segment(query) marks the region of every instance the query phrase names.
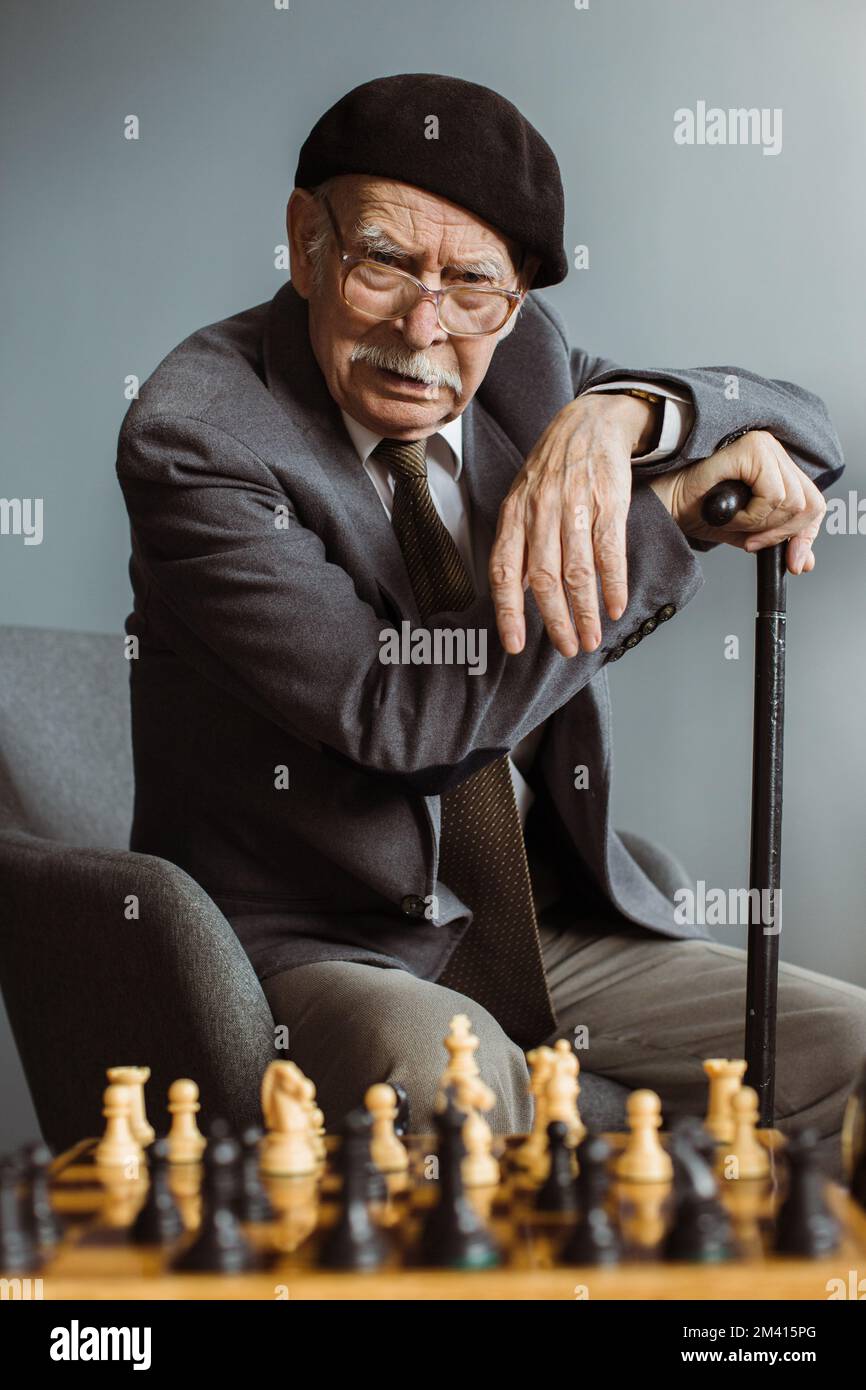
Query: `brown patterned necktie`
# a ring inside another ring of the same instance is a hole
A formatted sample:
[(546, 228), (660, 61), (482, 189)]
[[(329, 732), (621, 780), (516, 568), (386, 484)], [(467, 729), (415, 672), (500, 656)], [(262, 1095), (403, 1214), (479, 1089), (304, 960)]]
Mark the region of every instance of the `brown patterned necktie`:
[[(501, 757), (479, 770), (442, 798), (439, 876), (473, 912), (473, 920), (437, 982), (472, 997), (494, 1015), (511, 1038), (527, 1048), (543, 1041), (557, 1025), (546, 979), (525, 846), (507, 757)], [(433, 503), (427, 480), (426, 440), (408, 443), (385, 438), (372, 453), (387, 466), (394, 480), (392, 523), (402, 551), (422, 620), (426, 623), (432, 614), (465, 610), (476, 598), (474, 587), (455, 544)]]

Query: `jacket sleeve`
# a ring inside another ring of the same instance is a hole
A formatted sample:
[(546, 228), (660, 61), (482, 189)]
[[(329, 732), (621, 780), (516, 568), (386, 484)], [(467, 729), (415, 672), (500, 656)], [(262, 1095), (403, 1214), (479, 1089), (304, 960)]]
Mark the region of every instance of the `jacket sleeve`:
[(121, 429), (117, 468), (131, 523), (136, 610), (128, 625), (156, 647), (163, 647), (296, 736), (315, 746), (323, 745), (368, 770), (403, 778), (424, 794), (441, 794), (513, 746), (598, 674), (610, 651), (663, 605), (684, 606), (704, 581), (699, 565), (680, 530), (649, 487), (636, 487), (626, 530), (631, 599), (624, 615), (615, 623), (603, 615), (601, 647), (566, 661), (551, 645), (532, 597), (526, 604), (527, 643), (520, 656), (505, 656), (497, 635), (492, 601), (481, 598), (462, 613), (437, 615), (436, 626), (485, 630), (488, 665), (482, 675), (454, 665), (382, 664), (380, 639), (390, 626), (358, 593), (352, 578), (326, 551), (320, 536), (304, 525), (271, 464), (214, 424), (180, 415), (153, 415)]
[[(680, 449), (671, 456), (640, 467), (641, 478), (655, 477), (704, 459), (749, 430), (765, 430), (774, 435), (796, 463), (823, 493), (843, 475), (844, 458), (840, 440), (823, 401), (816, 395), (789, 381), (761, 377), (746, 369), (732, 366), (683, 369), (627, 369), (573, 347), (569, 352), (573, 386), (575, 397), (596, 385), (623, 377), (641, 379), (650, 387), (653, 382), (678, 387), (689, 395), (695, 412), (692, 429)], [(710, 551), (720, 543), (688, 539), (693, 550)], [(545, 308), (565, 332), (559, 315), (546, 304)]]

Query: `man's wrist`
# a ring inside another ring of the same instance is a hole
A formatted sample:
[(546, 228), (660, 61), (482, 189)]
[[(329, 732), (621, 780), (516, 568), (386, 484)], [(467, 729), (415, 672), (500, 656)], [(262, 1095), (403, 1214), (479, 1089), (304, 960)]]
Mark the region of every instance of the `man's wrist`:
[(665, 474), (655, 476), (647, 481), (647, 485), (658, 497), (669, 513), (674, 519), (674, 498), (676, 482), (676, 472), (669, 472)]
[(610, 401), (628, 432), (631, 456), (640, 455), (650, 452), (660, 432), (663, 415), (663, 403), (655, 397), (651, 398), (643, 394), (639, 395), (629, 390), (605, 392), (602, 398)]

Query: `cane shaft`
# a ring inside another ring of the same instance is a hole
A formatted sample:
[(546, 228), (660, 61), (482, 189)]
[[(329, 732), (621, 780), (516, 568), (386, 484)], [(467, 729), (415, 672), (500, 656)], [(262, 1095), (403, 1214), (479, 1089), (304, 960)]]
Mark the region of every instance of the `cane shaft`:
[(755, 694), (753, 728), (752, 802), (750, 874), (750, 892), (745, 1049), (748, 1066), (746, 1080), (758, 1093), (761, 1126), (772, 1127), (774, 1120), (774, 1097), (778, 967), (779, 953), (783, 768), (786, 622), (785, 543), (759, 552), (755, 646)]

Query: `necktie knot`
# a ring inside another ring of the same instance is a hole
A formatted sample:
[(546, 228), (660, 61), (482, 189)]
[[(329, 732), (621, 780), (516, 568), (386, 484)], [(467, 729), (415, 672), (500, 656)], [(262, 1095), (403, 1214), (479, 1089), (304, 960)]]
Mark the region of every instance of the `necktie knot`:
[(407, 478), (422, 479), (427, 477), (426, 456), (427, 440), (405, 441), (387, 438), (383, 438), (373, 451), (373, 456), (382, 460), (394, 475)]

